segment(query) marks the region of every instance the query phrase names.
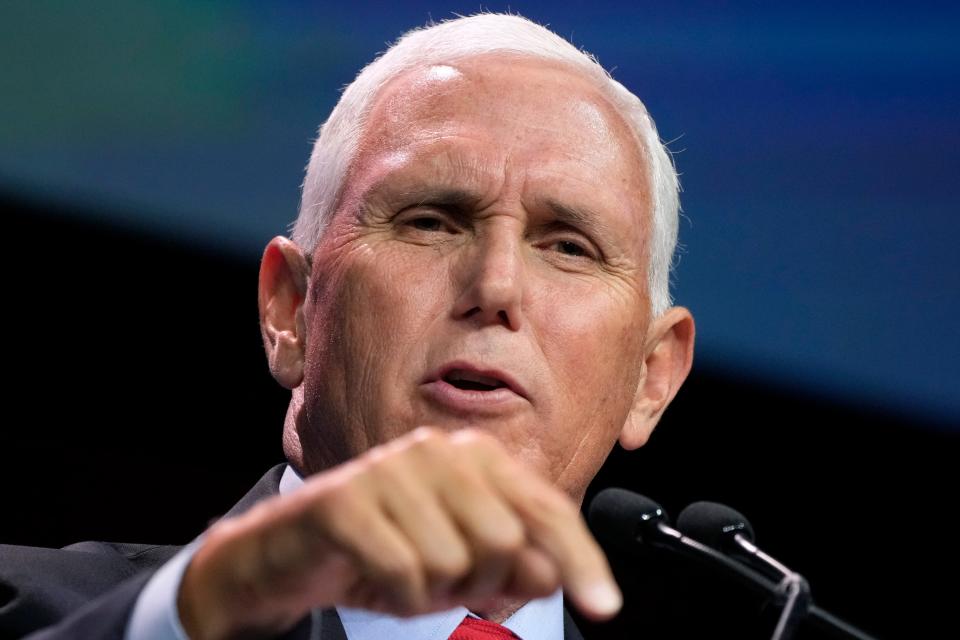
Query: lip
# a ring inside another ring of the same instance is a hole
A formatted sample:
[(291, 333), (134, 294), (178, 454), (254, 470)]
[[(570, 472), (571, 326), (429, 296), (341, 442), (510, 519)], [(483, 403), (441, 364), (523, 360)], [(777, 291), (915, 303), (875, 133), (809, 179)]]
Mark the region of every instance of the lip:
[[(453, 361), (443, 365), (435, 374), (428, 377), (427, 382), (439, 381), (444, 382), (444, 378), (450, 373), (455, 370), (461, 370), (468, 371), (481, 376), (498, 379), (504, 383), (509, 391), (526, 399), (529, 399), (527, 392), (520, 383), (515, 380), (513, 376), (506, 372), (496, 369), (486, 369), (478, 367), (466, 361)], [(504, 389), (502, 388), (491, 391), (476, 392), (483, 394), (495, 393)]]
[[(511, 375), (501, 370), (481, 368), (464, 361), (454, 361), (444, 365), (425, 379), (422, 387), (429, 398), (438, 403), (456, 411), (465, 412), (503, 408), (519, 401), (529, 401), (528, 393)], [(462, 389), (451, 384), (444, 379), (453, 370), (468, 371), (486, 377), (495, 378), (503, 382), (505, 386), (489, 391)]]

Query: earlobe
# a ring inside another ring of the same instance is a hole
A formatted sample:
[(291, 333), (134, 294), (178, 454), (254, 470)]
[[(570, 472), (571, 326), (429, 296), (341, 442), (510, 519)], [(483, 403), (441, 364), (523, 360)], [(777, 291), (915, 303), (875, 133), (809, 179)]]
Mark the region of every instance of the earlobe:
[(306, 343), (306, 327), (303, 309), (309, 276), (309, 265), (300, 248), (288, 239), (279, 236), (272, 239), (265, 249), (260, 267), (258, 301), (261, 331), (271, 375), (284, 387), (292, 389), (302, 383)]
[(650, 324), (645, 351), (645, 360), (643, 364), (634, 405), (625, 423), (619, 439), (621, 446), (629, 450), (639, 448), (646, 443), (662, 415), (687, 377), (692, 364), (695, 329), (693, 318), (689, 311), (682, 307), (673, 307)]

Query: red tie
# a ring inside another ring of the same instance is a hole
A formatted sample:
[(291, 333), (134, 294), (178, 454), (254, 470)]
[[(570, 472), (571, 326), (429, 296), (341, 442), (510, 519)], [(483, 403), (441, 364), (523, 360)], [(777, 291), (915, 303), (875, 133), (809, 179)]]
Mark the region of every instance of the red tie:
[(509, 640), (518, 638), (514, 633), (507, 628), (499, 624), (478, 618), (467, 616), (453, 632), (449, 637), (449, 640)]

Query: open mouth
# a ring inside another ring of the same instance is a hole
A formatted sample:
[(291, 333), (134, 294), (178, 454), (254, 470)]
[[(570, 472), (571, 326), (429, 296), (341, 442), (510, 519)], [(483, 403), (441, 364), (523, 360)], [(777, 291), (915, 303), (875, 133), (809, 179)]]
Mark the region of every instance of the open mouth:
[(465, 360), (458, 360), (443, 365), (425, 378), (421, 388), (428, 399), (443, 411), (451, 411), (458, 415), (483, 416), (502, 416), (512, 411), (520, 410), (532, 403), (524, 388), (506, 369), (488, 368), (480, 368)]
[(510, 388), (507, 384), (501, 380), (491, 377), (482, 375), (475, 372), (459, 369), (454, 369), (444, 375), (442, 379), (449, 384), (460, 389), (476, 391), (491, 391), (501, 388)]

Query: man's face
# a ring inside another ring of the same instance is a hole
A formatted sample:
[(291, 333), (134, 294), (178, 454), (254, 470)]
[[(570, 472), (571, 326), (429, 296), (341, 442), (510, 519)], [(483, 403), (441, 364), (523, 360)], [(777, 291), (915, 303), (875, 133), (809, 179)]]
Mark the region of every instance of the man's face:
[(514, 455), (578, 499), (616, 441), (636, 394), (650, 313), (646, 281), (648, 223), (651, 206), (645, 161), (624, 121), (588, 81), (565, 68), (530, 59), (493, 57), (416, 70), (394, 79), (378, 96), (334, 219), (315, 250), (305, 308), (307, 332), (303, 411), (297, 426), (308, 472), (338, 463), (422, 425), (451, 430), (470, 426), (494, 433)]

